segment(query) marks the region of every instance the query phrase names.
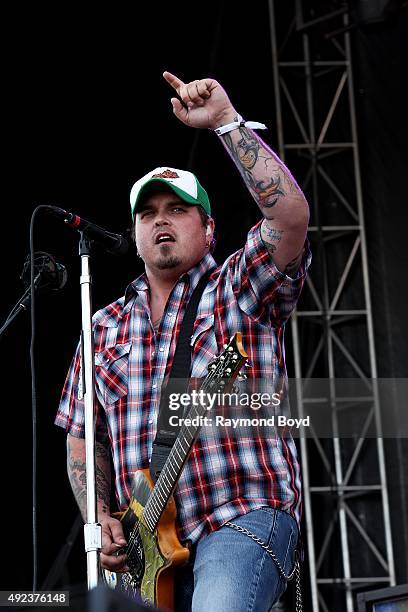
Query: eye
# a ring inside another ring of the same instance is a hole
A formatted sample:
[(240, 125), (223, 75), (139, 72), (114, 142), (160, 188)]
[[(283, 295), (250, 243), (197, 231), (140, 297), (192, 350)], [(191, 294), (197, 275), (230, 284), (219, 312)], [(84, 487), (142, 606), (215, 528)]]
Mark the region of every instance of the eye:
[(152, 213), (152, 211), (150, 210), (145, 210), (140, 213), (140, 218), (143, 219), (148, 215), (151, 215)]
[(173, 209), (172, 210), (177, 213), (184, 212), (185, 212), (185, 209), (180, 207), (173, 207)]

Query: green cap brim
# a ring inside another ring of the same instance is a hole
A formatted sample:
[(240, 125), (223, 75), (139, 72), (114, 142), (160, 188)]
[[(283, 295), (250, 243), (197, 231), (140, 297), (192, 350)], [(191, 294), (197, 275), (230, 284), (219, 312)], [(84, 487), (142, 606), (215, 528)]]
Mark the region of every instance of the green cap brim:
[(143, 195), (145, 195), (152, 183), (162, 183), (171, 190), (186, 203), (192, 205), (201, 206), (208, 215), (211, 215), (211, 209), (207, 194), (203, 188), (201, 188), (201, 199), (195, 199), (187, 193), (165, 179), (159, 178), (151, 178), (140, 190), (138, 194), (132, 210), (132, 217), (134, 218), (139, 203)]

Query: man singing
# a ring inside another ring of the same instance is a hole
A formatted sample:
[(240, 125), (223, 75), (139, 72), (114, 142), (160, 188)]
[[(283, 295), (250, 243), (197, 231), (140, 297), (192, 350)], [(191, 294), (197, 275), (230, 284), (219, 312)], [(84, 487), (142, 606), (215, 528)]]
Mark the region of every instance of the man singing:
[[(235, 332), (240, 331), (249, 360), (248, 376), (276, 383), (286, 377), (283, 339), (285, 325), (298, 300), (311, 259), (306, 236), (309, 214), (307, 200), (287, 168), (253, 129), (265, 128), (262, 124), (242, 121), (219, 82), (208, 78), (185, 83), (167, 71), (163, 76), (179, 97), (170, 98), (175, 116), (191, 128), (210, 129), (228, 152), (264, 218), (249, 231), (245, 245), (217, 267), (212, 255), (214, 222), (207, 193), (192, 173), (163, 165), (137, 181), (130, 192), (136, 246), (146, 271), (129, 285), (124, 296), (93, 315), (97, 409), (96, 442), (98, 519), (102, 526), (101, 566), (114, 571), (127, 571), (126, 556), (115, 554), (126, 544), (121, 523), (110, 515), (110, 464), (113, 460), (116, 499), (121, 510), (128, 506), (133, 472), (148, 467), (155, 435), (161, 385), (171, 366), (183, 316), (192, 293), (204, 273), (210, 274), (199, 303), (191, 343), (191, 377), (203, 378), (211, 361)], [(179, 541), (191, 543), (190, 562), (176, 574), (175, 609), (179, 611), (218, 612), (268, 611), (287, 586), (285, 578), (293, 570), (301, 504), (300, 471), (294, 442), (290, 437), (218, 435), (216, 443), (202, 431), (192, 449), (174, 493), (177, 510), (177, 526)], [(68, 472), (72, 488), (84, 519), (86, 514), (84, 411), (80, 381), (80, 350), (79, 346), (66, 379), (56, 423), (67, 430)]]

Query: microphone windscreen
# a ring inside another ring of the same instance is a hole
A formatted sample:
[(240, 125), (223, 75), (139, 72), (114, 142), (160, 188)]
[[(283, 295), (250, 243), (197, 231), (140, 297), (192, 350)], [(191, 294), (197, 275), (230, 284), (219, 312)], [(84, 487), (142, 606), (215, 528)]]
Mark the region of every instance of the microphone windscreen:
[[(65, 266), (59, 262), (57, 262), (53, 256), (45, 252), (37, 251), (34, 255), (34, 277), (38, 278), (36, 282), (36, 286), (41, 289), (45, 289), (58, 290), (63, 288), (67, 281), (67, 271)], [(28, 255), (24, 265), (22, 273), (20, 277), (26, 287), (30, 286), (30, 272), (31, 268), (30, 263), (30, 255)]]

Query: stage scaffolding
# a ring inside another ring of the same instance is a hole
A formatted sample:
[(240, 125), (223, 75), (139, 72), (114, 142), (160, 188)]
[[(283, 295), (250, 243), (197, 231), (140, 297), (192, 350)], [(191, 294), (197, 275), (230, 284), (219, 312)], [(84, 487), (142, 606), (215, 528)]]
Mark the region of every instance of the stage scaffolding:
[[(317, 376), (329, 379), (329, 406), (333, 435), (324, 439), (314, 436), (300, 437), (306, 532), (306, 567), (309, 574), (313, 611), (355, 611), (356, 592), (377, 586), (395, 584), (395, 577), (383, 443), (381, 431), (374, 334), (373, 330), (358, 148), (351, 57), (349, 14), (342, 3), (292, 0), (284, 3), (268, 0), (273, 64), (273, 81), (277, 118), (277, 135), (280, 156), (294, 172), (308, 198), (311, 208), (311, 224), (309, 232), (313, 253), (312, 270), (297, 310), (291, 320), (297, 397), (301, 415), (308, 415), (308, 403), (322, 399), (306, 397), (304, 379)], [(336, 378), (359, 378), (366, 391), (361, 397), (341, 398)], [(340, 415), (352, 419), (358, 412), (356, 437), (342, 438), (338, 436)], [(369, 439), (364, 438), (370, 426), (378, 434)]]

